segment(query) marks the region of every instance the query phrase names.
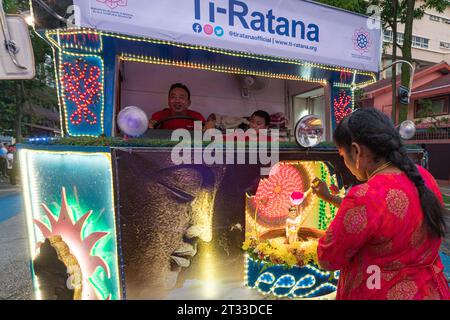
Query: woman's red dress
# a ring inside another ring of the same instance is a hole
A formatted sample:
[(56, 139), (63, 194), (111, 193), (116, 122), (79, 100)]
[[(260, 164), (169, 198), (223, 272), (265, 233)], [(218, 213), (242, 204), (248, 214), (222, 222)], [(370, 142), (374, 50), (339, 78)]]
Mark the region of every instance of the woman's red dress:
[[(404, 173), (377, 174), (364, 184), (353, 187), (343, 201), (335, 218), (327, 230), (326, 235), (319, 240), (318, 253), (319, 263), (325, 270), (340, 270), (340, 277), (337, 292), (337, 299), (399, 299), (403, 300), (414, 299), (450, 299), (449, 288), (443, 272), (443, 265), (438, 254), (442, 239), (431, 235), (425, 223), (417, 189)], [(438, 185), (429, 172), (419, 166), (419, 171), (423, 177), (427, 186), (443, 201)]]

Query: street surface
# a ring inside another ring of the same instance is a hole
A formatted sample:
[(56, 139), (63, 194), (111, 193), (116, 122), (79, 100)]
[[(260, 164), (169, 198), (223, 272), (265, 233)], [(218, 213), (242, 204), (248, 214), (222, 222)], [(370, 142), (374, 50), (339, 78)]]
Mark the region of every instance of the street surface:
[(0, 182), (0, 300), (8, 299), (18, 300), (29, 299), (33, 298), (29, 261), (28, 259), (29, 253), (26, 233), (25, 215), (23, 214), (20, 188), (8, 185)]

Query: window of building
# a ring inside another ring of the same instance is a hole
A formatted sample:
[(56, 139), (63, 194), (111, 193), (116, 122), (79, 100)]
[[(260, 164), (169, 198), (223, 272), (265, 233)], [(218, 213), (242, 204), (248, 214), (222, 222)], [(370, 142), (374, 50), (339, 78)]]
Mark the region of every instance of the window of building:
[[(384, 30), (384, 39), (382, 39), (386, 42), (393, 42), (393, 34), (392, 30)], [(401, 45), (403, 43), (404, 35), (403, 33), (397, 32), (397, 43)]]
[(427, 39), (422, 37), (414, 36), (412, 38), (412, 45), (413, 47), (424, 48), (429, 48), (429, 39)]
[(403, 45), (404, 38), (404, 34), (402, 33), (397, 33), (397, 43), (401, 45), (402, 43)]
[(439, 97), (425, 99), (421, 99), (415, 102), (415, 118), (422, 118), (426, 117), (435, 116), (445, 115), (449, 114), (449, 96), (443, 96)]
[(440, 21), (440, 17), (434, 15), (430, 15), (430, 20), (433, 21), (439, 22)]
[(390, 30), (384, 30), (384, 41), (388, 42), (392, 42), (393, 40), (393, 32)]
[[(393, 67), (391, 66), (385, 70), (385, 74), (384, 76), (385, 78), (389, 78), (393, 76), (392, 75)], [(383, 67), (386, 67), (392, 63), (392, 59), (385, 59), (384, 62)], [(396, 73), (397, 75), (401, 74), (401, 64), (397, 64), (396, 67)]]
[(440, 41), (440, 48), (446, 49), (450, 49), (450, 43), (448, 42)]

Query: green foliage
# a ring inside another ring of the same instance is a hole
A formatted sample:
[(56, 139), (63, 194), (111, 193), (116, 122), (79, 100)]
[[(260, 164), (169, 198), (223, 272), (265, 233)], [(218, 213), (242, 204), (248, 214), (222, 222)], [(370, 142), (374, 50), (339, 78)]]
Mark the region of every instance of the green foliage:
[(25, 11), (29, 10), (29, 1), (27, 0), (3, 0), (4, 9), (6, 12), (7, 13), (13, 14), (17, 13), (21, 11)]
[[(168, 139), (137, 138), (133, 139), (127, 139), (108, 137), (68, 137), (44, 142), (35, 142), (30, 144), (35, 145), (41, 145), (46, 146), (50, 145), (61, 146), (99, 147), (131, 147), (129, 148), (138, 147), (161, 148), (172, 148), (180, 143), (177, 141), (172, 141)], [(286, 149), (303, 150), (305, 149), (300, 147), (294, 142), (279, 142), (279, 149)], [(325, 150), (336, 149), (334, 143), (330, 142), (322, 142), (311, 150)], [(411, 150), (421, 149), (416, 145), (407, 145), (406, 147)], [(236, 144), (239, 146), (248, 146), (248, 142), (243, 142)], [(204, 147), (211, 143), (206, 141), (202, 143)]]
[[(407, 20), (408, 16), (407, 11), (407, 1), (399, 1), (398, 6), (398, 14), (396, 18), (394, 18), (392, 1), (382, 0), (373, 0), (369, 1), (371, 5), (380, 6), (381, 12), (381, 19), (384, 27), (392, 27), (394, 22), (405, 24)], [(419, 6), (414, 9), (413, 19), (420, 19), (424, 16), (426, 9), (434, 9), (441, 13), (445, 10), (448, 5), (448, 1), (444, 0), (426, 0), (421, 2)], [(420, 2), (415, 2), (418, 4)]]
[(368, 1), (362, 0), (319, 0), (316, 2), (318, 2), (329, 5), (339, 8), (358, 13), (362, 14), (366, 14), (367, 9), (369, 5)]
[(417, 103), (418, 105), (418, 106), (422, 107), (418, 113), (417, 112), (417, 116), (421, 118), (430, 116), (432, 113), (432, 101), (429, 99), (419, 99)]
[(14, 95), (16, 85), (10, 81), (0, 81), (0, 98), (1, 96), (0, 103), (0, 135), (9, 136), (13, 135), (14, 122), (16, 110), (15, 109), (15, 93)]
[(443, 194), (443, 198), (445, 205), (447, 208), (450, 207), (450, 196)]
[[(407, 0), (393, 0), (398, 2), (397, 9), (397, 14), (394, 16), (394, 6), (392, 0), (371, 0), (367, 1), (351, 0), (319, 0), (318, 2), (325, 3), (337, 7), (356, 12), (371, 15), (365, 12), (369, 6), (377, 6), (379, 9), (380, 16), (383, 29), (389, 28), (393, 29), (394, 25), (400, 23), (405, 26), (404, 35), (404, 40), (402, 45), (396, 44), (401, 50), (403, 59), (412, 62), (412, 52), (411, 54), (413, 21), (422, 18), (428, 9), (433, 9), (441, 13), (450, 5), (449, 0), (425, 0), (421, 1)], [(406, 64), (402, 64), (401, 84), (408, 87), (411, 77), (409, 68)], [(406, 119), (408, 106), (402, 104), (399, 111), (399, 120)], [(386, 53), (386, 49), (391, 44), (383, 44), (383, 53)], [(395, 101), (393, 104), (393, 114), (395, 114)]]
[(450, 123), (449, 117), (436, 116), (434, 113), (432, 100), (428, 99), (419, 99), (417, 103), (421, 108), (417, 113), (416, 117), (422, 118), (415, 121), (416, 125), (425, 122), (425, 121), (431, 125), (427, 129), (428, 132), (435, 132), (440, 130), (440, 128), (448, 126)]

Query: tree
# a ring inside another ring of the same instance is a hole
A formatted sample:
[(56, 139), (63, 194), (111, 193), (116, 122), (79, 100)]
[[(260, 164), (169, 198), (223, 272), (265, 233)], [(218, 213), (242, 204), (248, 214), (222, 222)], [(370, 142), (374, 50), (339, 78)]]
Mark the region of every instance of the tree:
[(426, 130), (431, 133), (435, 132), (439, 132), (443, 127), (447, 127), (450, 123), (450, 118), (448, 117), (436, 115), (434, 113), (432, 100), (428, 99), (419, 99), (417, 102), (418, 107), (420, 107), (417, 115), (419, 119), (415, 121), (416, 125), (426, 123), (430, 126)]
[[(57, 95), (55, 87), (48, 85), (54, 83), (54, 76), (52, 60), (52, 51), (50, 46), (32, 30), (30, 28), (30, 35), (34, 53), (36, 65), (36, 77), (32, 80), (0, 81), (0, 134), (13, 135), (20, 142), (22, 138), (23, 126), (22, 121), (25, 111), (30, 108), (32, 104), (40, 106), (53, 108), (57, 106)], [(7, 14), (16, 14), (30, 10), (28, 0), (3, 0), (4, 8)]]
[(366, 14), (369, 5), (368, 1), (362, 0), (319, 0), (316, 2), (318, 2), (332, 6), (350, 11), (362, 14)]
[[(398, 1), (397, 15), (394, 12), (393, 2), (382, 0), (372, 0), (372, 4), (379, 6), (381, 9), (381, 18), (384, 28), (388, 27), (392, 30), (396, 30), (396, 25), (400, 23), (405, 25), (403, 43), (399, 44), (396, 40), (397, 38), (395, 33), (394, 35), (393, 46), (401, 50), (403, 60), (409, 61), (411, 63), (413, 62), (412, 51), (412, 33), (414, 20), (421, 19), (424, 15), (426, 9), (434, 9), (439, 12), (443, 12), (449, 4), (447, 0), (428, 0), (422, 1), (408, 0)], [(411, 90), (410, 85), (411, 71), (408, 65), (402, 64), (401, 75), (401, 84)], [(399, 122), (405, 120), (408, 112), (408, 105), (400, 104), (399, 107)], [(395, 73), (393, 73), (393, 94), (396, 94), (396, 86)], [(396, 118), (396, 109), (393, 108), (392, 113), (392, 118), (395, 124)], [(394, 101), (396, 102), (395, 96), (393, 96), (393, 107), (395, 106)]]

